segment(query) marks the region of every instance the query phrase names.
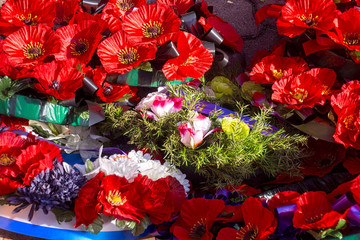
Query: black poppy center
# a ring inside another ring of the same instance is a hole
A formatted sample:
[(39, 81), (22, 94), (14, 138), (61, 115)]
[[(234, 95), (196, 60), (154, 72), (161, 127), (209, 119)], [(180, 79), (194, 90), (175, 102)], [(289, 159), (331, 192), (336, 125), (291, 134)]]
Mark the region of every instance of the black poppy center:
[(196, 224), (191, 228), (189, 235), (190, 237), (196, 239), (200, 239), (206, 232), (206, 224), (203, 222)]
[(257, 234), (256, 230), (255, 230), (251, 228), (251, 229), (248, 230), (244, 235), (244, 240), (254, 240), (256, 238)]
[(86, 51), (87, 49), (87, 48), (86, 44), (82, 43), (78, 44), (77, 44), (75, 48), (75, 51), (78, 52), (82, 52), (82, 53)]
[(103, 87), (103, 93), (106, 97), (107, 96), (111, 95), (113, 88), (111, 85), (107, 85), (106, 87)]
[(60, 83), (56, 80), (53, 80), (51, 83), (50, 88), (55, 89), (57, 91), (59, 91), (60, 87)]
[(357, 33), (344, 33), (344, 37), (343, 37), (344, 39), (343, 40), (345, 44), (350, 45), (358, 45), (360, 40), (359, 39), (359, 34)]
[(41, 49), (37, 47), (33, 47), (29, 49), (28, 48), (28, 53), (32, 55), (37, 56), (41, 54)]

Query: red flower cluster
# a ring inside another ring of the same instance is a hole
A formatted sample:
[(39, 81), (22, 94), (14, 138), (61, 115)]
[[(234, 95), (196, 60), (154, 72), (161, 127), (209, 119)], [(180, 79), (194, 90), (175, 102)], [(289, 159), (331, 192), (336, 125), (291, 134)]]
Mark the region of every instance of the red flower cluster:
[(107, 216), (112, 216), (119, 220), (132, 221), (139, 223), (147, 214), (153, 223), (157, 224), (170, 220), (178, 211), (179, 207), (186, 197), (184, 187), (174, 178), (170, 176), (154, 181), (150, 179), (146, 176), (138, 175), (131, 184), (125, 177), (121, 177), (114, 175), (110, 175), (104, 176), (104, 172), (100, 172), (80, 189), (78, 198), (75, 201), (75, 207), (76, 223), (73, 227), (77, 227), (83, 224), (87, 226), (93, 222), (97, 217), (100, 212)]
[(335, 134), (333, 136), (336, 142), (343, 144), (347, 148), (351, 146), (359, 150), (360, 148), (360, 110), (359, 106), (360, 100), (360, 82), (356, 80), (343, 85), (341, 89), (341, 92), (336, 95), (333, 95), (331, 99), (331, 104), (338, 118)]
[(39, 173), (47, 168), (51, 169), (53, 165), (53, 161), (56, 157), (57, 161), (62, 161), (59, 148), (45, 141), (40, 141), (36, 140), (31, 136), (27, 138), (22, 137), (10, 132), (0, 133), (0, 195), (12, 193), (19, 187), (29, 184), (32, 179)]
[[(264, 207), (262, 205), (260, 200), (251, 196), (250, 198), (246, 199), (242, 205), (238, 206), (225, 206), (224, 201), (216, 199), (210, 199), (194, 198), (184, 203), (180, 211), (179, 217), (172, 227), (171, 230), (178, 239), (190, 240), (191, 239), (199, 239), (208, 240), (213, 239), (213, 235), (210, 230), (215, 221), (233, 222), (240, 221), (244, 222), (246, 225), (239, 230), (227, 227), (221, 229), (217, 236), (216, 240), (239, 239), (267, 239), (267, 237), (275, 231), (277, 224), (276, 218), (271, 211)], [(230, 215), (232, 215), (231, 219), (224, 217)]]
[(272, 100), (280, 102), (287, 105), (288, 108), (292, 108), (299, 109), (307, 107), (314, 107), (315, 104), (323, 105), (326, 101), (326, 97), (330, 90), (336, 79), (336, 73), (331, 69), (325, 69), (315, 68), (305, 72), (301, 73), (297, 75), (291, 75), (290, 77), (278, 80), (272, 87), (273, 91)]

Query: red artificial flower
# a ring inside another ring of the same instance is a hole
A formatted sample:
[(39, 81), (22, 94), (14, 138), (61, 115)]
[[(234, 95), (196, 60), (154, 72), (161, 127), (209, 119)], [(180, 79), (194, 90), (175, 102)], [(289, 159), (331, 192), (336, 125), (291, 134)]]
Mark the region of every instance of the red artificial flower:
[(284, 192), (280, 192), (271, 197), (271, 199), (267, 200), (267, 205), (269, 209), (273, 212), (274, 212), (275, 208), (292, 204), (295, 204), (297, 201), (300, 195), (298, 192), (292, 191), (282, 191)]
[(212, 27), (217, 30), (224, 39), (223, 44), (239, 52), (242, 50), (243, 44), (243, 40), (236, 30), (233, 26), (216, 15), (212, 14), (206, 18), (200, 17), (199, 22), (203, 27), (206, 31), (210, 30)]
[(327, 30), (331, 30), (334, 26), (334, 22), (337, 16), (336, 8), (336, 4), (331, 0), (290, 0), (281, 8), (281, 15), (277, 21), (277, 27), (279, 35), (285, 35), (292, 38), (303, 33), (308, 29)]
[(99, 211), (98, 202), (97, 197), (100, 190), (100, 186), (103, 178), (105, 174), (100, 171), (97, 175), (86, 183), (79, 191), (78, 196), (75, 200), (74, 205), (75, 203), (74, 210), (76, 218), (76, 222), (73, 228), (76, 228), (82, 224), (86, 226), (92, 224), (94, 220), (98, 217)]
[(168, 60), (164, 65), (162, 69), (165, 76), (168, 80), (184, 80), (188, 77), (197, 79), (204, 75), (210, 68), (212, 64), (213, 60), (212, 54), (203, 46), (200, 40), (193, 35), (189, 33), (185, 32), (180, 32), (173, 36), (173, 42), (177, 44), (177, 49), (180, 55), (178, 57)]
[(112, 10), (117, 17), (121, 19), (124, 19), (125, 15), (128, 14), (132, 12), (134, 8), (138, 8), (143, 5), (146, 5), (146, 0), (109, 0), (109, 1), (103, 10), (104, 11)]
[(42, 24), (35, 26), (25, 26), (8, 36), (4, 41), (3, 48), (8, 57), (9, 62), (15, 67), (22, 67), (31, 68), (35, 67), (38, 63), (43, 61), (47, 57), (59, 52), (61, 44), (58, 36), (56, 36), (53, 30), (47, 26)]
[(27, 119), (15, 117), (8, 116), (4, 115), (0, 115), (0, 120), (1, 124), (6, 125), (4, 126), (9, 127), (8, 131), (15, 130), (20, 130), (25, 131), (24, 125), (25, 126), (29, 126), (29, 120)]
[(347, 11), (338, 15), (338, 22), (335, 28), (335, 33), (331, 32), (327, 33), (330, 38), (335, 42), (344, 46), (348, 49), (354, 51), (360, 51), (360, 14), (359, 10), (355, 9), (356, 8), (352, 8)]
[(192, 0), (159, 0), (156, 2), (166, 5), (172, 9), (173, 9), (176, 15), (181, 15), (187, 12), (187, 10), (193, 6), (194, 6), (194, 1)]
[(3, 177), (7, 177), (16, 178), (21, 172), (17, 163), (16, 159), (21, 153), (21, 149), (24, 145), (25, 141), (25, 139), (20, 136), (18, 136), (14, 133), (8, 132), (2, 132), (4, 133), (0, 133), (0, 178)]
[(355, 178), (355, 179), (351, 181), (352, 183), (350, 187), (350, 190), (355, 201), (359, 204), (360, 204), (360, 175)]
[(66, 26), (73, 23), (74, 21), (75, 16), (76, 12), (81, 11), (80, 2), (79, 0), (53, 0), (53, 1), (55, 5), (55, 10), (56, 16), (53, 22), (54, 22), (55, 26), (58, 27)]
[(114, 10), (111, 9), (107, 10), (104, 9), (100, 15), (100, 17), (103, 21), (107, 23), (107, 27), (111, 33), (115, 33), (122, 30), (122, 21), (115, 15)]
[(350, 190), (351, 185), (357, 180), (355, 179), (352, 180), (341, 184), (337, 187), (330, 193), (327, 196), (330, 202), (334, 203), (337, 199)]
[(10, 194), (11, 193), (15, 192), (18, 187), (22, 187), (23, 185), (16, 180), (12, 178), (8, 177), (1, 177), (0, 175), (0, 195)]
[(157, 43), (163, 37), (167, 34), (179, 31), (180, 26), (181, 22), (179, 18), (172, 9), (162, 4), (155, 4), (144, 5), (140, 6), (138, 10), (133, 12), (125, 17), (123, 21), (123, 30), (127, 33), (129, 42), (140, 43)]
[(242, 212), (241, 210), (241, 206), (239, 205), (234, 206), (230, 205), (225, 205), (224, 209), (223, 210), (219, 215), (217, 219), (218, 221), (222, 221), (223, 223), (236, 222), (242, 222), (243, 220)]
[(53, 161), (55, 158), (59, 161), (63, 160), (58, 147), (45, 141), (41, 141), (37, 144), (28, 146), (27, 148), (22, 150), (20, 155), (16, 159), (18, 165), (20, 170), (24, 173), (23, 182), (27, 186), (35, 176), (42, 171), (46, 169), (52, 169), (53, 165)]
[(107, 103), (110, 103), (116, 101), (122, 97), (126, 94), (133, 95), (135, 95), (137, 88), (133, 87), (129, 87), (127, 84), (125, 85), (118, 84), (112, 83), (106, 81), (107, 72), (103, 69), (101, 68), (97, 68), (88, 72), (87, 72), (86, 76), (92, 78), (96, 86), (99, 88), (96, 94), (101, 100)]
[(329, 142), (319, 139), (315, 140), (314, 138), (309, 138), (306, 151), (311, 155), (302, 159), (302, 163), (300, 165), (301, 172), (306, 176), (311, 175), (315, 175), (321, 177), (328, 173), (338, 164), (344, 160), (346, 152), (344, 147), (341, 145)]
[(286, 78), (292, 75), (296, 75), (308, 70), (309, 69), (308, 65), (305, 60), (299, 57), (284, 57), (273, 55), (265, 57), (253, 67), (250, 73), (250, 78), (253, 82), (261, 84), (262, 83), (273, 83), (281, 79)]
[(343, 165), (348, 171), (351, 175), (355, 175), (360, 174), (360, 156), (357, 150), (353, 149), (354, 148), (349, 148), (346, 152), (346, 156), (344, 162), (343, 160)]
[(360, 81), (356, 80), (348, 82), (341, 87), (341, 92), (336, 95), (333, 95), (331, 99), (331, 104), (336, 114), (339, 116), (342, 110), (347, 107), (351, 104), (353, 103), (357, 105), (360, 104)]
[(225, 206), (223, 200), (213, 199), (193, 198), (193, 199), (188, 200), (183, 204), (181, 208), (179, 217), (173, 225), (172, 224), (171, 231), (176, 238), (183, 240), (190, 240), (194, 239), (207, 240), (211, 240), (213, 236), (211, 232), (209, 231), (213, 224), (217, 220), (217, 216), (221, 213)]
[(35, 84), (35, 88), (42, 92), (53, 96), (58, 99), (62, 100), (66, 100), (71, 99), (75, 96), (75, 91), (81, 87), (82, 87), (83, 81), (82, 83), (83, 76), (78, 69), (74, 68), (72, 63), (69, 61), (58, 62), (53, 60), (51, 63), (46, 63), (39, 66), (35, 68), (35, 77), (40, 83)]
[(288, 104), (287, 107), (292, 108), (299, 109), (309, 107), (314, 107), (315, 103), (316, 104), (324, 105), (326, 99), (325, 97), (334, 83), (336, 79), (336, 74), (333, 69), (319, 68), (314, 68), (306, 72), (296, 75), (291, 75), (290, 77), (276, 81), (271, 88), (273, 89), (272, 100), (280, 102), (284, 104)]
[(98, 196), (98, 200), (101, 205), (102, 209), (102, 213), (107, 216), (112, 216), (120, 220), (133, 221), (140, 224), (140, 219), (143, 219), (145, 217), (145, 213), (142, 207), (142, 203), (144, 200), (134, 189), (133, 183), (131, 185), (125, 177), (121, 177), (114, 175), (106, 175), (102, 180)]
[(48, 27), (52, 27), (55, 14), (55, 6), (52, 0), (47, 1), (41, 0), (7, 0), (1, 8), (0, 13), (1, 13), (0, 28), (0, 33), (4, 35), (8, 35), (22, 27), (27, 25), (30, 26), (34, 26), (40, 24), (46, 24)]
[(143, 202), (143, 209), (148, 215), (151, 221), (155, 224), (159, 224), (166, 221), (170, 221), (178, 212), (182, 204), (186, 199), (185, 189), (179, 182), (176, 178), (169, 176), (165, 178), (161, 178), (155, 181), (151, 180), (147, 176), (143, 176), (139, 175), (134, 181), (135, 186), (137, 187), (136, 191), (142, 196)]
[(272, 212), (263, 206), (258, 198), (251, 197), (247, 198), (241, 206), (241, 210), (244, 220), (245, 226), (238, 230), (231, 228), (224, 228), (220, 230), (216, 239), (221, 240), (237, 239), (244, 240), (250, 239), (263, 240), (268, 239), (268, 236), (274, 232), (277, 226), (277, 222), (275, 217)]
[(55, 55), (56, 59), (62, 61), (73, 58), (77, 59), (80, 62), (86, 64), (90, 61), (98, 45), (102, 38), (101, 32), (103, 31), (103, 28), (94, 21), (88, 20), (87, 21), (83, 21), (78, 24), (73, 24), (63, 27), (59, 28), (55, 33), (59, 36), (62, 43), (61, 48), (59, 53)]
[(342, 109), (338, 115), (338, 119), (335, 133), (333, 137), (336, 142), (343, 144), (345, 148), (352, 147), (360, 151), (360, 107), (356, 104), (353, 103), (348, 106)]
[(103, 66), (107, 72), (111, 73), (115, 72), (118, 73), (123, 74), (129, 71), (134, 67), (145, 61), (154, 59), (157, 49), (154, 45), (148, 45), (140, 44), (140, 45), (128, 43), (122, 31), (119, 31), (112, 36), (104, 40), (99, 46), (97, 52), (99, 56)]
[(327, 197), (325, 192), (318, 191), (316, 192), (307, 192), (301, 195), (298, 200), (296, 204), (298, 209), (295, 211), (293, 219), (293, 225), (295, 228), (308, 229), (315, 229), (332, 228), (336, 226), (342, 215), (337, 212), (332, 210), (332, 206)]

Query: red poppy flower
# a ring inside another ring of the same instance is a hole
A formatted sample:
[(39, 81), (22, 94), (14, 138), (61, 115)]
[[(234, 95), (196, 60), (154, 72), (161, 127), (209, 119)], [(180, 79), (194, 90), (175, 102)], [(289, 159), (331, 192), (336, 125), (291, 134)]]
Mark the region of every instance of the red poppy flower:
[(20, 136), (18, 136), (14, 133), (8, 132), (2, 132), (4, 133), (0, 133), (0, 177), (12, 177), (14, 178), (18, 176), (21, 172), (18, 166), (16, 159), (21, 153), (21, 149), (24, 145), (25, 141), (25, 139)]
[(303, 33), (308, 29), (329, 30), (334, 27), (334, 20), (337, 18), (336, 5), (332, 0), (290, 0), (282, 7), (281, 14), (277, 21), (277, 25), (278, 33), (292, 38)]
[(360, 51), (360, 12), (356, 9), (352, 8), (347, 11), (338, 15), (338, 23), (335, 29), (335, 33), (329, 32), (327, 33), (330, 38), (335, 42), (344, 46), (350, 50), (356, 51)]
[(339, 115), (343, 109), (353, 103), (355, 104), (359, 104), (360, 98), (360, 81), (356, 80), (348, 82), (341, 87), (341, 91), (338, 95), (333, 95), (331, 99), (331, 104), (336, 114)]
[(187, 10), (193, 6), (194, 6), (194, 1), (192, 0), (159, 0), (156, 2), (166, 5), (172, 9), (173, 9), (176, 15), (182, 15), (182, 14), (186, 13)]
[(142, 196), (143, 204), (143, 208), (149, 216), (151, 221), (155, 224), (159, 224), (166, 221), (170, 221), (173, 216), (176, 215), (183, 202), (186, 200), (186, 196), (184, 187), (174, 178), (170, 176), (153, 181), (146, 176), (141, 176), (141, 175), (134, 179), (134, 184), (137, 188), (136, 191)]
[(29, 120), (27, 119), (15, 117), (3, 115), (0, 115), (0, 120), (1, 124), (5, 125), (5, 126), (9, 127), (8, 131), (15, 130), (20, 130), (25, 131), (24, 125), (25, 126), (29, 126)]
[(359, 204), (360, 202), (360, 175), (357, 177), (352, 181), (351, 181), (352, 183), (350, 187), (350, 190), (355, 201)]
[(100, 190), (100, 185), (102, 180), (104, 176), (104, 173), (100, 171), (97, 175), (86, 183), (79, 191), (78, 196), (75, 200), (74, 205), (75, 203), (74, 210), (76, 218), (76, 222), (73, 228), (76, 228), (82, 224), (86, 226), (90, 225), (98, 216), (99, 210), (97, 197)]
[(9, 62), (15, 67), (23, 67), (30, 68), (35, 67), (38, 63), (43, 61), (47, 57), (59, 52), (61, 44), (58, 36), (56, 36), (53, 30), (47, 26), (42, 24), (35, 26), (26, 26), (22, 27), (19, 31), (13, 33), (7, 37), (4, 41), (3, 49), (8, 56)]
[(332, 228), (336, 226), (342, 215), (337, 212), (332, 210), (331, 204), (328, 199), (325, 192), (317, 191), (319, 192), (306, 192), (300, 196), (297, 202), (297, 209), (294, 214), (293, 220), (293, 224), (295, 228), (308, 229), (315, 229)]
[(111, 33), (115, 33), (122, 30), (122, 21), (115, 15), (114, 10), (111, 9), (107, 10), (104, 9), (100, 15), (99, 13), (100, 18), (105, 22), (107, 23), (107, 27), (110, 31)]
[(213, 236), (209, 231), (213, 224), (216, 220), (217, 216), (221, 213), (225, 206), (223, 200), (214, 199), (192, 198), (194, 199), (187, 200), (182, 206), (179, 217), (173, 225), (172, 224), (171, 231), (176, 238), (183, 240), (199, 239), (204, 240), (211, 240)]
[(216, 29), (224, 39), (223, 44), (239, 52), (242, 50), (243, 44), (243, 40), (236, 30), (233, 26), (216, 15), (211, 14), (213, 15), (208, 16), (206, 19), (202, 17), (199, 19), (199, 23), (203, 26), (206, 31), (210, 30), (212, 27)]
[(351, 185), (357, 180), (355, 179), (352, 180), (341, 184), (337, 187), (330, 193), (329, 192), (328, 196), (327, 196), (330, 202), (334, 203), (337, 199), (350, 190)]
[(38, 144), (29, 146), (25, 149), (23, 149), (20, 155), (16, 159), (18, 165), (20, 170), (24, 173), (23, 182), (27, 186), (35, 176), (42, 171), (48, 168), (52, 169), (53, 165), (53, 161), (55, 158), (59, 161), (62, 161), (62, 156), (61, 156), (59, 148), (54, 145), (49, 143), (45, 141), (40, 141)]
[(224, 228), (220, 230), (216, 239), (219, 240), (238, 239), (245, 240), (250, 239), (263, 240), (268, 239), (268, 236), (274, 232), (277, 226), (277, 222), (272, 212), (263, 206), (262, 205), (260, 200), (251, 196), (250, 198), (247, 198), (241, 206), (241, 210), (244, 220), (245, 226), (238, 230), (231, 228)]
[(240, 205), (235, 206), (229, 205), (225, 205), (224, 209), (223, 210), (218, 217), (217, 220), (225, 223), (232, 222), (242, 222), (243, 220), (243, 218)]
[(308, 70), (309, 70), (308, 65), (304, 59), (299, 57), (284, 57), (273, 55), (265, 57), (253, 67), (250, 73), (250, 78), (253, 82), (261, 84), (262, 83), (273, 83), (281, 79), (286, 78), (292, 75), (296, 75)]
[(346, 107), (342, 110), (338, 116), (338, 119), (335, 133), (333, 137), (336, 142), (343, 144), (345, 148), (352, 147), (360, 151), (360, 107), (356, 104), (352, 103), (352, 104)]
[(131, 13), (132, 11), (135, 7), (138, 8), (141, 6), (146, 4), (146, 0), (109, 0), (109, 1), (103, 10), (104, 11), (113, 10), (115, 15), (119, 18), (122, 19), (124, 19), (125, 15)]
[(137, 192), (133, 190), (133, 185), (129, 184), (128, 180), (124, 177), (120, 177), (115, 175), (107, 175), (102, 180), (98, 197), (98, 200), (102, 206), (102, 212), (107, 216), (112, 216), (120, 220), (126, 220), (135, 221), (136, 223), (140, 223), (139, 219), (143, 219), (145, 217), (145, 213), (142, 208), (142, 204), (143, 198)]
[(212, 54), (203, 46), (200, 40), (193, 35), (189, 33), (183, 32), (179, 32), (173, 38), (175, 43), (177, 43), (177, 49), (180, 54), (178, 57), (168, 60), (164, 65), (162, 69), (166, 78), (169, 80), (184, 80), (188, 77), (199, 78), (205, 74), (210, 68), (212, 64), (213, 60)]
[(55, 6), (53, 1), (34, 0), (9, 0), (5, 2), (0, 11), (3, 24), (0, 24), (0, 32), (4, 35), (8, 35), (13, 32), (26, 25), (30, 26), (34, 26), (40, 24), (45, 24), (50, 27), (52, 27), (55, 14)]
[(53, 96), (58, 99), (67, 100), (75, 97), (75, 91), (81, 87), (82, 87), (82, 82), (83, 76), (80, 71), (73, 67), (72, 63), (68, 61), (60, 62), (53, 61), (50, 63), (46, 63), (38, 66), (35, 70), (35, 77), (40, 83), (35, 84), (35, 88), (42, 92)]
[(355, 149), (351, 148), (346, 151), (346, 156), (344, 162), (343, 160), (343, 165), (348, 171), (351, 175), (356, 175), (360, 173), (360, 157), (359, 153)]
[(96, 93), (99, 98), (103, 101), (107, 103), (110, 103), (115, 101), (119, 99), (125, 95), (125, 94), (134, 95), (136, 94), (137, 88), (135, 87), (130, 87), (126, 84), (127, 85), (123, 85), (107, 82), (106, 79), (107, 73), (104, 69), (100, 68), (95, 68), (97, 69), (92, 69), (86, 73), (86, 76), (92, 78), (94, 82), (99, 89)]
[(97, 14), (93, 15), (89, 13), (80, 11), (75, 15), (74, 24), (79, 24), (83, 22), (84, 21), (88, 21), (92, 22), (93, 21), (97, 22), (97, 23), (102, 29), (102, 33), (108, 28), (108, 24), (102, 19), (100, 14)]
[(102, 38), (101, 31), (102, 33), (103, 28), (96, 23), (98, 22), (87, 20), (89, 21), (83, 21), (78, 24), (73, 24), (60, 28), (56, 32), (60, 38), (62, 45), (59, 53), (55, 55), (56, 59), (61, 61), (66, 60), (72, 58), (78, 59), (82, 63), (87, 64), (91, 59), (98, 45)]
[(315, 103), (316, 104), (324, 105), (326, 99), (325, 96), (334, 83), (336, 79), (336, 73), (331, 69), (326, 69), (314, 68), (308, 71), (297, 75), (293, 75), (287, 78), (276, 81), (272, 87), (273, 91), (272, 100), (280, 102), (284, 104), (288, 104), (287, 108), (292, 108), (299, 109), (309, 107), (314, 107)]
[(322, 178), (326, 174), (330, 172), (335, 166), (344, 160), (346, 152), (344, 147), (341, 145), (325, 141), (320, 139), (316, 140), (313, 138), (308, 139), (308, 146), (306, 151), (312, 156), (304, 158), (303, 157), (303, 161), (300, 166), (301, 171), (305, 176), (312, 175), (316, 175)]
[(0, 195), (2, 195), (11, 193), (15, 192), (18, 187), (22, 187), (24, 185), (20, 183), (16, 179), (9, 177), (0, 177)]
[(99, 46), (97, 52), (99, 56), (103, 66), (107, 72), (111, 73), (112, 72), (123, 74), (129, 71), (134, 67), (145, 61), (154, 59), (157, 49), (154, 45), (132, 44), (128, 43), (122, 31), (119, 31), (112, 36), (104, 40)]
[(65, 25), (72, 24), (74, 21), (75, 15), (77, 11), (82, 11), (79, 0), (53, 0), (55, 5), (55, 10), (56, 16), (53, 22), (58, 27), (67, 26)]
[(129, 42), (142, 43), (150, 42), (151, 43), (156, 43), (166, 34), (179, 31), (180, 26), (181, 22), (179, 18), (172, 9), (162, 4), (158, 4), (154, 3), (154, 4), (140, 6), (138, 10), (126, 16), (123, 21), (123, 30), (127, 33)]
[(284, 192), (280, 192), (271, 197), (271, 199), (267, 200), (267, 205), (269, 209), (273, 212), (274, 212), (275, 208), (292, 204), (295, 204), (297, 201), (300, 195), (298, 192), (292, 191), (282, 191)]

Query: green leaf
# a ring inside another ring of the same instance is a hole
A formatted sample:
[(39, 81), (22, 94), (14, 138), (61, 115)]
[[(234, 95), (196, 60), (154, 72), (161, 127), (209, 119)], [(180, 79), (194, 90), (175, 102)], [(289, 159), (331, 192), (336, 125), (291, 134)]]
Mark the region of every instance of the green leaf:
[(53, 212), (59, 224), (61, 224), (63, 222), (70, 222), (75, 216), (74, 212), (69, 210), (65, 210), (57, 208), (53, 208), (52, 207), (51, 212)]
[(134, 70), (138, 70), (140, 69), (145, 71), (152, 72), (153, 70), (151, 66), (151, 63), (147, 61), (140, 63), (138, 66), (134, 67)]
[(123, 229), (125, 229), (134, 230), (136, 226), (136, 222), (132, 221), (130, 221), (120, 220), (116, 219), (115, 224), (118, 228)]
[(32, 127), (36, 133), (42, 137), (46, 138), (50, 137), (50, 134), (46, 131), (40, 126), (34, 125), (30, 125), (30, 127)]
[(87, 231), (88, 231), (93, 234), (97, 234), (102, 230), (104, 222), (103, 218), (99, 215), (98, 215), (97, 219), (93, 220), (95, 221), (87, 227), (85, 227)]
[(7, 100), (5, 99), (9, 98), (8, 93), (11, 87), (12, 81), (8, 76), (6, 76), (0, 79), (0, 99), (3, 100)]
[(135, 227), (135, 228), (131, 231), (134, 236), (138, 236), (142, 234), (147, 228), (150, 224), (151, 222), (148, 216), (145, 216), (138, 225), (137, 223)]
[(335, 226), (335, 230), (338, 230), (344, 228), (346, 224), (346, 220), (344, 219), (340, 219), (336, 227)]

